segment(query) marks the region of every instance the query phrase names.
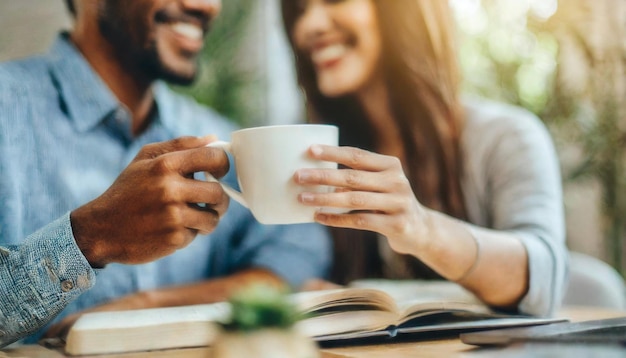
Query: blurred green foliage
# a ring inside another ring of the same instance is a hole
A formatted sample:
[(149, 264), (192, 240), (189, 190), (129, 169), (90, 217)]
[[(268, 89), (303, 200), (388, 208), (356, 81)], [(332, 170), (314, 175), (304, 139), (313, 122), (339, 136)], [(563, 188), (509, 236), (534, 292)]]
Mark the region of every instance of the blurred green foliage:
[(257, 118), (258, 108), (262, 108), (260, 92), (261, 79), (259, 72), (253, 69), (255, 48), (245, 42), (250, 38), (255, 12), (260, 3), (255, 0), (227, 0), (222, 2), (222, 11), (213, 24), (207, 37), (205, 46), (200, 59), (200, 74), (194, 85), (185, 87), (174, 86), (176, 91), (190, 95), (199, 102), (207, 105), (231, 120), (243, 126), (250, 124)]
[(556, 71), (556, 58), (558, 50), (558, 43), (553, 35), (540, 30), (532, 25), (538, 21), (543, 21), (531, 5), (533, 2), (528, 0), (516, 2), (492, 0), (475, 1), (460, 0), (452, 2), (456, 5), (460, 40), (460, 62), (465, 78), (464, 92), (471, 93), (524, 107), (539, 115), (545, 111)]
[(597, 1), (575, 0), (558, 1), (554, 0), (450, 0), (456, 7), (461, 41), (460, 58), (465, 78), (465, 92), (475, 94), (525, 107), (539, 116), (546, 124), (555, 140), (563, 171), (564, 184), (590, 180), (599, 183), (602, 193), (600, 206), (607, 259), (622, 275), (626, 270), (624, 247), (626, 231), (626, 171), (624, 151), (626, 147), (626, 123), (622, 123), (626, 110), (624, 94), (624, 70), (626, 66), (626, 50), (623, 42), (625, 26), (622, 20), (626, 7), (622, 0), (601, 0)]
[(228, 331), (239, 331), (248, 332), (268, 328), (284, 329), (288, 330), (298, 321), (304, 317), (298, 310), (295, 304), (289, 300), (286, 291), (266, 285), (260, 284), (254, 284), (238, 291), (228, 300), (231, 306), (231, 313), (227, 322), (222, 322), (221, 327)]

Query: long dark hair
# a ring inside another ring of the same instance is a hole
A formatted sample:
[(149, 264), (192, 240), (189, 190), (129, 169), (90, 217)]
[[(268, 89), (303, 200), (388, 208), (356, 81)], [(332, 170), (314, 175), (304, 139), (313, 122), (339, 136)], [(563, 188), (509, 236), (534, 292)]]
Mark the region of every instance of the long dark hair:
[[(402, 137), (405, 160), (403, 164), (417, 199), (425, 206), (461, 219), (467, 218), (461, 188), (462, 163), (460, 149), (460, 137), (464, 121), (461, 105), (458, 94), (460, 77), (456, 56), (453, 18), (446, 0), (372, 0), (377, 12), (383, 44), (383, 71), (391, 99), (391, 109), (395, 122), (388, 124), (397, 126)], [(285, 28), (294, 51), (298, 81), (304, 92), (311, 121), (336, 124), (340, 130), (340, 143), (379, 152), (373, 127), (354, 97), (329, 98), (320, 93), (314, 69), (309, 57), (298, 52), (293, 43), (292, 35), (294, 25), (302, 11), (294, 0), (282, 0), (282, 12)], [(376, 235), (368, 232), (333, 228), (335, 241), (335, 263), (331, 279), (341, 283), (364, 277), (383, 277), (382, 264), (377, 247)], [(412, 257), (405, 256), (401, 258), (409, 263), (412, 275), (424, 278), (439, 277)]]

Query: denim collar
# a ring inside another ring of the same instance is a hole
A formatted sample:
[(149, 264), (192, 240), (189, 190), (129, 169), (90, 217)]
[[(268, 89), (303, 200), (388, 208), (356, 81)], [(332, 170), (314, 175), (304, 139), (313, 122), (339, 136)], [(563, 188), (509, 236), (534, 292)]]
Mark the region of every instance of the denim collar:
[(85, 132), (93, 128), (121, 106), (119, 101), (89, 64), (79, 51), (71, 42), (68, 34), (64, 32), (59, 35), (53, 45), (48, 55), (52, 77), (59, 89), (60, 94), (65, 105), (69, 116), (75, 127), (80, 132)]
[[(93, 128), (110, 117), (117, 111), (125, 108), (120, 102), (71, 41), (67, 32), (62, 32), (55, 41), (48, 55), (52, 77), (59, 90), (61, 98), (65, 105), (70, 118), (78, 132), (86, 132)], [(158, 122), (169, 131), (174, 132), (176, 114), (171, 111), (172, 92), (164, 82), (156, 81), (153, 87), (156, 106), (152, 125)]]

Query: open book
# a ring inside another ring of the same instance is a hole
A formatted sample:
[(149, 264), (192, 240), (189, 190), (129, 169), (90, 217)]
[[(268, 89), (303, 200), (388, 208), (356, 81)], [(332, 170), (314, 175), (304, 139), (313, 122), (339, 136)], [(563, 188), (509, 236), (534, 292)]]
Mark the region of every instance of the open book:
[[(305, 292), (293, 294), (291, 298), (300, 310), (309, 316), (297, 324), (296, 329), (318, 341), (331, 341), (382, 336), (392, 337), (401, 333), (436, 332), (444, 331), (457, 333), (483, 329), (544, 324), (558, 320), (507, 315), (495, 312), (479, 302), (474, 296), (459, 286), (451, 283), (410, 281), (406, 283), (385, 281), (364, 281), (347, 288), (334, 290)], [(209, 346), (220, 330), (215, 322), (224, 321), (229, 314), (230, 306), (226, 303), (112, 312), (99, 312), (84, 314), (72, 327), (66, 339), (65, 352), (71, 355), (90, 355), (179, 348)]]
[(351, 288), (317, 292), (306, 292), (295, 294), (294, 299), (304, 313), (310, 313), (311, 317), (300, 322), (299, 327), (303, 333), (318, 341), (331, 341), (379, 337), (394, 337), (400, 334), (439, 333), (457, 333), (479, 330), (545, 324), (563, 320), (562, 319), (540, 318), (496, 312), (482, 303), (472, 294), (460, 286), (449, 282), (368, 280), (352, 283)]

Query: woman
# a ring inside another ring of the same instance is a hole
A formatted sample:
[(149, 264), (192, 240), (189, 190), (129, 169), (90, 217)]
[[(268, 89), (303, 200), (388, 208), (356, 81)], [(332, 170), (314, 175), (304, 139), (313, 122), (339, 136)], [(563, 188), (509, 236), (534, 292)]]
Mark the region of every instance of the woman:
[(298, 200), (307, 205), (348, 209), (344, 215), (321, 210), (316, 215), (317, 222), (333, 227), (335, 239), (335, 267), (331, 279), (341, 284), (360, 278), (441, 278), (458, 282), (494, 308), (538, 315), (550, 315), (560, 302), (566, 273), (567, 252), (565, 246), (561, 187), (557, 160), (549, 135), (539, 120), (523, 110), (489, 102), (462, 101), (459, 94), (459, 72), (456, 61), (453, 18), (446, 0), (282, 0), (283, 18), (295, 56), (299, 82), (305, 94), (311, 121), (334, 124), (340, 128), (341, 147), (312, 146), (309, 153), (313, 158), (340, 163), (341, 170), (299, 170), (293, 178), (297, 183), (331, 185), (340, 189), (328, 194), (302, 193)]

